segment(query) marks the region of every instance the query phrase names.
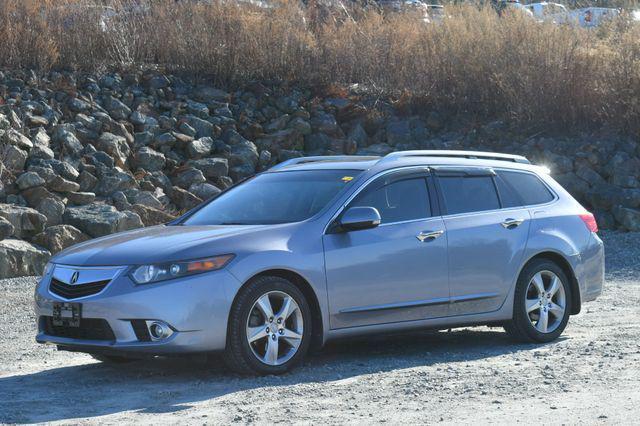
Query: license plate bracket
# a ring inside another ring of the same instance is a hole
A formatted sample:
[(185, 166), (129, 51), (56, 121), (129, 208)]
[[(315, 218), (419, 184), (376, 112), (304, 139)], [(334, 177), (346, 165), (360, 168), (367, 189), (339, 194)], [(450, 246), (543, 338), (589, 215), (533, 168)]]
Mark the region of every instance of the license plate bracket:
[(54, 326), (79, 327), (82, 313), (82, 303), (64, 302), (53, 302), (53, 315), (52, 322)]

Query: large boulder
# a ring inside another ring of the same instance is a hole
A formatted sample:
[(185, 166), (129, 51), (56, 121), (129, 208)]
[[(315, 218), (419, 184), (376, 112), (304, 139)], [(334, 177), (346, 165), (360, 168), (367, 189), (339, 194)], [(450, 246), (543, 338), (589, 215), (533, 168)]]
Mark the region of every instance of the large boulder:
[(613, 214), (617, 221), (621, 223), (624, 227), (626, 229), (630, 231), (640, 231), (640, 210), (630, 208), (626, 208), (621, 206), (616, 206), (613, 210)]
[(78, 183), (80, 186), (79, 190), (85, 192), (91, 192), (95, 187), (99, 180), (91, 173), (85, 170), (80, 173), (78, 180)]
[(51, 168), (57, 174), (68, 180), (75, 181), (79, 175), (79, 171), (68, 162), (54, 159), (48, 160), (39, 160), (37, 164), (38, 166)]
[(74, 126), (69, 124), (65, 124), (57, 127), (54, 133), (53, 137), (53, 141), (59, 143), (63, 150), (67, 153), (71, 154), (75, 156), (79, 155), (83, 151), (83, 146), (76, 136)]
[(163, 224), (172, 221), (175, 217), (163, 211), (150, 207), (139, 204), (131, 206), (131, 210), (138, 214), (145, 226), (151, 226)]
[(585, 181), (572, 172), (571, 172), (554, 176), (557, 182), (558, 182), (569, 192), (577, 199), (583, 199), (585, 194), (589, 192), (589, 184)]
[(288, 129), (280, 130), (266, 135), (257, 141), (260, 146), (275, 151), (281, 149), (290, 149), (301, 150), (305, 147), (305, 143), (302, 132), (301, 134), (297, 129), (290, 128)]
[(16, 183), (21, 190), (29, 189), (30, 188), (40, 186), (45, 184), (45, 180), (39, 176), (36, 172), (26, 172), (19, 176)]
[(100, 174), (99, 179), (94, 191), (97, 195), (104, 196), (108, 196), (115, 192), (137, 187), (137, 183), (132, 175), (117, 168), (115, 168), (108, 171), (106, 171)]
[(15, 229), (13, 225), (8, 220), (3, 217), (0, 217), (0, 240), (2, 240), (9, 237), (13, 234)]
[(75, 192), (79, 190), (81, 186), (77, 183), (66, 179), (60, 176), (58, 176), (48, 183), (47, 187), (52, 190), (56, 192)]
[(31, 208), (8, 204), (0, 204), (0, 217), (2, 217), (12, 224), (14, 228), (14, 232), (13, 235), (18, 238), (28, 238), (38, 233), (42, 232), (47, 222), (47, 218), (42, 214)]
[(605, 183), (591, 188), (584, 196), (587, 201), (594, 207), (600, 210), (609, 210), (618, 205), (629, 208), (640, 209), (640, 189), (631, 189), (621, 188), (614, 185)]
[(48, 249), (53, 254), (73, 245), (88, 240), (88, 236), (76, 228), (70, 225), (58, 225), (49, 227), (43, 232), (34, 236), (32, 242)]
[(93, 202), (96, 198), (95, 193), (89, 192), (71, 192), (66, 195), (69, 203), (75, 205), (80, 205), (89, 204)]
[(392, 146), (395, 146), (405, 144), (410, 144), (413, 140), (410, 124), (409, 120), (401, 120), (397, 121), (392, 121), (388, 123), (386, 127), (387, 143)]
[(214, 141), (209, 137), (204, 137), (199, 139), (194, 140), (187, 145), (187, 151), (190, 158), (201, 158), (206, 156), (210, 154), (212, 150)]
[(194, 98), (200, 101), (224, 101), (229, 98), (229, 94), (225, 91), (208, 86), (199, 86), (193, 89), (193, 94)]
[(154, 194), (148, 191), (143, 191), (135, 189), (130, 189), (123, 192), (130, 204), (138, 204), (157, 209), (162, 209), (163, 207), (162, 203), (154, 196)]
[(23, 170), (28, 156), (27, 152), (13, 145), (5, 144), (4, 146), (0, 145), (0, 158), (2, 158), (3, 164), (8, 170), (17, 172)]
[(329, 134), (333, 134), (338, 131), (339, 127), (335, 118), (332, 114), (327, 113), (323, 112), (318, 112), (311, 120), (311, 125), (313, 130)]
[(9, 128), (4, 134), (3, 140), (7, 143), (13, 145), (21, 149), (28, 151), (34, 146), (31, 140), (22, 134), (15, 130)]
[(47, 219), (46, 226), (53, 226), (62, 223), (62, 217), (64, 213), (65, 209), (65, 204), (60, 200), (54, 197), (49, 198), (45, 198), (41, 200), (36, 207), (37, 211), (44, 215)]
[(175, 185), (168, 194), (171, 200), (179, 209), (184, 210), (188, 210), (193, 208), (202, 203), (203, 200), (186, 190)]
[(227, 176), (229, 171), (229, 167), (228, 160), (224, 158), (206, 158), (202, 159), (190, 161), (187, 164), (201, 171), (206, 177), (210, 179), (214, 179), (218, 178), (222, 176)]
[(200, 118), (193, 115), (188, 115), (184, 117), (184, 121), (191, 127), (195, 130), (195, 137), (199, 138), (206, 137), (212, 137), (214, 132), (214, 127), (212, 123), (206, 120)]
[(195, 183), (190, 186), (188, 190), (199, 198), (203, 200), (207, 200), (211, 198), (220, 194), (221, 190), (217, 187), (209, 183), (204, 182), (202, 183)]
[(143, 147), (135, 154), (135, 160), (136, 166), (143, 169), (147, 171), (159, 171), (163, 169), (165, 165), (166, 161), (165, 155), (148, 147)]
[(314, 133), (307, 136), (304, 141), (304, 150), (308, 152), (318, 152), (323, 153), (331, 145), (332, 139), (334, 139), (323, 133), (319, 132), (318, 133)]
[(199, 170), (195, 168), (188, 168), (173, 179), (173, 183), (178, 186), (184, 189), (188, 189), (191, 185), (206, 182), (206, 179), (203, 173)]
[(576, 175), (588, 183), (592, 186), (597, 186), (606, 184), (605, 179), (598, 173), (591, 168), (584, 166), (585, 167), (578, 168), (575, 173)]
[(47, 262), (51, 255), (49, 251), (22, 240), (12, 239), (0, 240), (0, 259), (3, 259), (0, 263), (0, 278), (8, 278), (22, 276), (41, 275)]
[(127, 119), (131, 113), (131, 109), (121, 101), (111, 96), (107, 96), (103, 101), (104, 108), (108, 111), (112, 118), (116, 120), (120, 120)]
[(349, 130), (348, 138), (356, 143), (359, 148), (367, 147), (368, 142), (368, 136), (364, 128), (361, 123), (357, 123)]
[(127, 158), (130, 154), (130, 148), (125, 137), (119, 136), (109, 132), (104, 132), (99, 138), (96, 143), (96, 148), (107, 153), (122, 165), (125, 163)]
[(44, 159), (54, 159), (55, 155), (54, 151), (45, 145), (39, 144), (35, 144), (31, 150), (29, 154), (29, 158)]
[(232, 146), (231, 150), (231, 154), (229, 158), (229, 162), (231, 166), (250, 165), (255, 168), (258, 163), (259, 157), (256, 146), (252, 142), (244, 140)]
[(92, 237), (98, 237), (122, 231), (138, 228), (144, 226), (138, 214), (128, 211), (124, 212), (120, 212), (114, 207), (109, 205), (97, 203), (93, 203), (88, 205), (76, 207), (68, 207), (63, 216), (64, 222), (77, 228)]
[(37, 186), (23, 191), (20, 194), (26, 201), (29, 207), (37, 208), (38, 204), (44, 199), (49, 198), (59, 198), (45, 188), (41, 186)]

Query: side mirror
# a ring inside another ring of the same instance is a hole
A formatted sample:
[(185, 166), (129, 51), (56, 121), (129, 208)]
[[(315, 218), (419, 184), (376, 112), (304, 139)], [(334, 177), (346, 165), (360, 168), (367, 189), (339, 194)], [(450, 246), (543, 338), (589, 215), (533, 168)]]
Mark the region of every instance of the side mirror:
[(352, 207), (342, 214), (342, 215), (338, 220), (338, 224), (340, 228), (346, 231), (351, 231), (368, 229), (376, 227), (381, 223), (381, 218), (377, 209), (373, 207)]

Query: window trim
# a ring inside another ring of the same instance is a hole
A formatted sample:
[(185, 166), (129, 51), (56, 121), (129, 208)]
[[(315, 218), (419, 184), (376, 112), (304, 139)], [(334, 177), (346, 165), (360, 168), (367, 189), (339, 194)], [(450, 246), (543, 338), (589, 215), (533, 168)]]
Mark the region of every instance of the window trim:
[[(519, 173), (524, 173), (533, 175), (544, 184), (546, 188), (550, 191), (554, 198), (550, 201), (546, 203), (540, 204), (525, 205), (505, 208), (502, 207), (502, 202), (500, 198), (499, 192), (496, 185), (496, 192), (497, 192), (501, 207), (498, 209), (469, 212), (463, 213), (447, 214), (442, 192), (438, 179), (438, 177), (433, 174), (434, 179), (441, 210), (440, 210), (442, 218), (454, 218), (479, 215), (491, 213), (495, 213), (505, 211), (510, 211), (548, 206), (557, 202), (560, 198), (557, 194), (544, 179), (540, 178), (537, 173), (527, 170), (498, 167), (492, 167), (494, 171), (500, 170)], [(470, 168), (475, 166), (466, 166)], [(492, 179), (495, 185), (495, 179)], [(440, 166), (444, 168), (448, 166)], [(457, 166), (452, 166), (450, 167), (454, 168)], [(481, 168), (483, 166), (477, 166)]]
[[(526, 173), (534, 175), (544, 184), (554, 197), (554, 199), (545, 204), (526, 205), (513, 207), (454, 214), (449, 214), (445, 211), (442, 193), (436, 174), (431, 171), (436, 167), (443, 169), (448, 167), (457, 169), (461, 166), (451, 165), (446, 165), (430, 166), (425, 164), (416, 166), (406, 166), (398, 167), (382, 171), (366, 179), (347, 199), (336, 211), (325, 225), (322, 235), (327, 235), (331, 225), (339, 216), (353, 199), (374, 180), (386, 174), (407, 170), (414, 170), (423, 171), (427, 182), (432, 211), (431, 217), (406, 221), (381, 224), (377, 227), (384, 226), (415, 222), (438, 218), (462, 217), (480, 215), (505, 211), (511, 211), (551, 205), (557, 202), (560, 198), (550, 185), (535, 172), (528, 170), (500, 167), (491, 167), (494, 171), (501, 170), (520, 173)], [(464, 166), (467, 168), (479, 168), (486, 169), (486, 166)], [(499, 198), (499, 193), (496, 186), (496, 190)], [(499, 205), (503, 206), (501, 200)]]
[(382, 223), (377, 227), (409, 223), (428, 220), (434, 218), (442, 217), (441, 205), (438, 198), (437, 193), (431, 193), (434, 189), (435, 184), (433, 180), (433, 176), (428, 165), (421, 165), (419, 166), (413, 166), (399, 167), (382, 171), (370, 177), (357, 188), (337, 210), (326, 224), (323, 231), (323, 235), (330, 234), (329, 230), (335, 221), (345, 210), (352, 201), (363, 191), (376, 180), (382, 176), (396, 172), (407, 172), (414, 171), (421, 175), (424, 180), (431, 205), (431, 216), (420, 218), (394, 222)]

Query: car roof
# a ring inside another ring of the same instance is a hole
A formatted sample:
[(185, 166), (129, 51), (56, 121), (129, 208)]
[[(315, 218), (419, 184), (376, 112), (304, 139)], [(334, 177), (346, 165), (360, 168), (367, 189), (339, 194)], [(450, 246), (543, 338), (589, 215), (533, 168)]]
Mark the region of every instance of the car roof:
[(536, 171), (545, 171), (544, 167), (533, 165), (523, 156), (497, 153), (469, 151), (429, 150), (427, 151), (401, 151), (392, 153), (382, 157), (378, 156), (328, 156), (302, 157), (289, 160), (272, 167), (268, 172), (301, 170), (369, 170), (376, 172), (402, 167), (419, 166), (451, 166), (474, 167), (507, 168)]

